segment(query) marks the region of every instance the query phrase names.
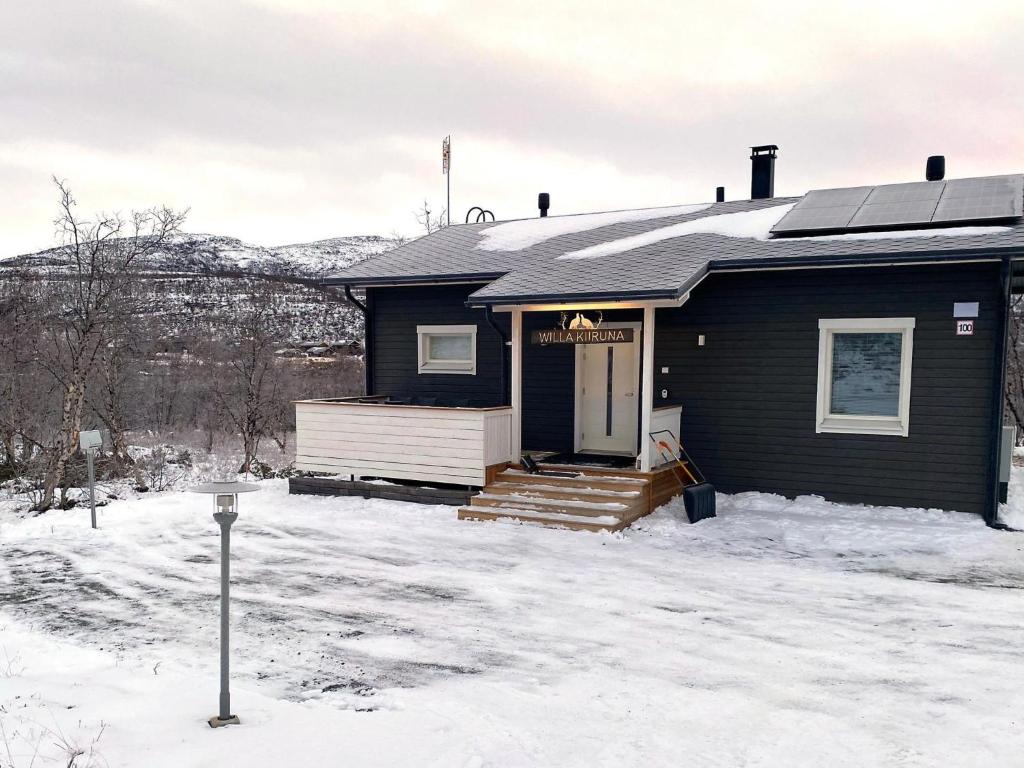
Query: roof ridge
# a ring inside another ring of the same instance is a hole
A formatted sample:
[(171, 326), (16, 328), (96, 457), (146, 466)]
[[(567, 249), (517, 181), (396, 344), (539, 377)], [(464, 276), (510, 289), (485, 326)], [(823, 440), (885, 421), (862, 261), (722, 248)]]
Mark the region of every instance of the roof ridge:
[(740, 198), (720, 202), (712, 201), (684, 203), (678, 203), (656, 206), (647, 206), (578, 212), (550, 215), (546, 217), (531, 216), (483, 222), (456, 223), (435, 232), (439, 232), (451, 227), (484, 226), (493, 226), (502, 224), (536, 220), (540, 218), (555, 219), (582, 216), (662, 210), (702, 205), (707, 205), (705, 209), (684, 215), (694, 215), (701, 214), (712, 209), (717, 206), (735, 204), (768, 201), (779, 201), (783, 204), (802, 198), (803, 194), (791, 196), (775, 196), (771, 198)]

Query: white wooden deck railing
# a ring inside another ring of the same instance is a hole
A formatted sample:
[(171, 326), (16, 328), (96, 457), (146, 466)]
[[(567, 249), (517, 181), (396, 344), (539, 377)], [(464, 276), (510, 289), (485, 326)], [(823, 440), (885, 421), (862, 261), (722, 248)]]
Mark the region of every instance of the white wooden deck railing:
[(456, 408), (360, 402), (354, 399), (296, 401), (296, 468), (305, 471), (441, 483), (482, 486), (486, 483), (486, 467), (511, 461), (511, 408)]

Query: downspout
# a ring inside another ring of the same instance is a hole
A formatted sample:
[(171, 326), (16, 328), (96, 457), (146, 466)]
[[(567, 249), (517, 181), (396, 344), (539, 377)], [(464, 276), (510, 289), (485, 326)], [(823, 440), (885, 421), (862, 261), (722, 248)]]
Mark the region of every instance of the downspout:
[(374, 395), (373, 358), (373, 325), (372, 314), (367, 306), (359, 301), (352, 293), (350, 285), (343, 285), (345, 295), (348, 301), (353, 305), (364, 315), (364, 395), (369, 396)]
[(509, 390), (506, 369), (506, 350), (509, 344), (508, 338), (502, 330), (496, 323), (494, 319), (492, 307), (489, 305), (484, 306), (485, 319), (488, 324), (500, 338), (501, 342), (499, 360), (499, 377), (501, 384), (501, 405), (509, 404)]
[(986, 498), (985, 523), (990, 527), (1004, 530), (1008, 527), (998, 521), (1000, 460), (1001, 435), (1004, 419), (1006, 369), (1008, 341), (1008, 330), (1012, 292), (1012, 263), (1010, 255), (1005, 255), (1001, 261), (1000, 282), (1001, 301), (998, 312), (998, 332), (995, 354), (995, 368), (993, 374), (993, 398), (990, 431), (989, 469), (990, 473)]

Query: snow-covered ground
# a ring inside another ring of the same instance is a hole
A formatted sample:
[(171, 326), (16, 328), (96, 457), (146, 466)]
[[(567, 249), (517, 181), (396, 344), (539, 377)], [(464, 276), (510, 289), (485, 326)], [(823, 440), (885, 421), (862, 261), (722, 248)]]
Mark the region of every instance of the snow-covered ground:
[(977, 517), (942, 512), (858, 507), (749, 494), (720, 498), (720, 517), (690, 527), (676, 502), (618, 535), (588, 534), (503, 524), (458, 522), (452, 509), (389, 502), (288, 496), (284, 481), (269, 481), (262, 492), (244, 496), (233, 536), (233, 701), (243, 725), (214, 731), (204, 724), (216, 707), (218, 540), (208, 498), (178, 493), (114, 502), (100, 510), (100, 530), (88, 529), (88, 510), (76, 509), (0, 523), (0, 765), (65, 764), (69, 747), (82, 749), (77, 766), (511, 766), (1010, 766), (1024, 763), (1024, 669), (1020, 647), (1024, 615), (1024, 536), (987, 529)]

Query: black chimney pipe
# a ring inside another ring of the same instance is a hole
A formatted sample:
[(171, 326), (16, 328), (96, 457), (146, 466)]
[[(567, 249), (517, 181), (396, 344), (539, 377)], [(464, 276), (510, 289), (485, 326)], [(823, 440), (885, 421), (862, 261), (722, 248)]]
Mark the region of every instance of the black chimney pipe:
[(543, 192), (538, 194), (538, 207), (540, 211), (540, 217), (547, 217), (550, 204), (550, 197), (549, 193)]
[(773, 144), (750, 147), (752, 151), (750, 158), (752, 162), (751, 189), (751, 199), (764, 199), (774, 197), (774, 167), (778, 146)]
[(945, 157), (941, 155), (929, 156), (926, 163), (926, 180), (931, 181), (943, 180), (945, 175)]
[(717, 186), (716, 189), (716, 195), (715, 202), (725, 202), (725, 186)]

